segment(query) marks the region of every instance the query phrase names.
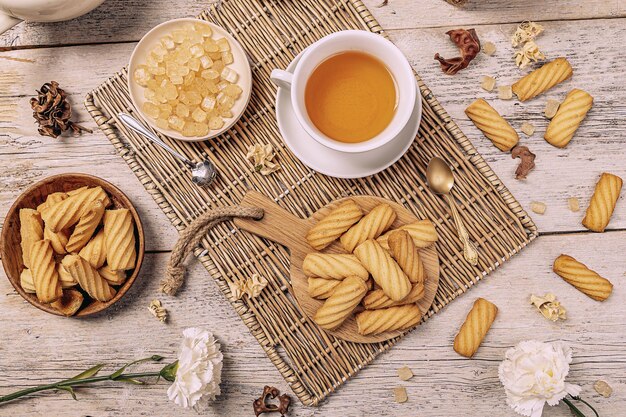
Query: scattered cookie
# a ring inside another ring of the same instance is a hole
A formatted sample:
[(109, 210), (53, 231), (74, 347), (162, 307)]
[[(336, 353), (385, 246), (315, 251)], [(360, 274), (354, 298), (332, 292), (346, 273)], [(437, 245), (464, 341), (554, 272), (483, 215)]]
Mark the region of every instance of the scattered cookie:
[(528, 136), (532, 136), (534, 134), (535, 130), (535, 126), (527, 122), (524, 122), (521, 127), (520, 130), (525, 134)]
[(544, 114), (546, 118), (551, 119), (555, 116), (558, 110), (561, 103), (557, 100), (552, 99), (548, 99), (546, 102), (545, 111), (544, 109)]
[(612, 394), (613, 390), (611, 386), (606, 382), (602, 380), (599, 380), (594, 383), (594, 390), (599, 394), (606, 398), (609, 398)]
[(541, 202), (531, 202), (531, 204), (530, 206), (532, 211), (535, 213), (543, 215), (545, 212), (547, 207), (546, 204), (545, 204)]
[(398, 376), (402, 381), (406, 381), (412, 378), (414, 375), (410, 368), (406, 366), (402, 367), (397, 370)]
[(575, 197), (571, 197), (567, 199), (569, 208), (572, 212), (576, 212), (580, 211), (580, 207), (578, 198)]
[(498, 86), (498, 98), (504, 100), (509, 100), (513, 98), (512, 87), (509, 85), (505, 86)]
[(496, 52), (496, 47), (494, 43), (488, 41), (483, 44), (482, 52), (486, 54), (486, 55), (491, 56)]
[(481, 84), (481, 88), (485, 90), (490, 92), (494, 89), (496, 82), (495, 78), (494, 78), (490, 76), (483, 76)]
[(407, 393), (405, 388), (401, 386), (398, 386), (393, 389), (396, 404), (397, 403), (403, 403), (407, 401), (408, 399)]

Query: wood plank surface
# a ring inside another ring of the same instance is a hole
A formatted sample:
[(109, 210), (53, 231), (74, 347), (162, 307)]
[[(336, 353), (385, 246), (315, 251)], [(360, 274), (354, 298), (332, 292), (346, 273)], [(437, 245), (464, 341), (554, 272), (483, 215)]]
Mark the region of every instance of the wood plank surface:
[[(424, 417), (497, 415), (511, 417), (516, 415), (507, 407), (496, 371), (506, 349), (525, 339), (563, 340), (574, 348), (574, 359), (569, 380), (583, 386), (583, 396), (594, 404), (602, 417), (618, 416), (626, 405), (625, 392), (626, 352), (623, 347), (626, 330), (623, 280), (626, 269), (626, 258), (614, 254), (626, 252), (626, 232), (611, 232), (603, 235), (593, 234), (542, 237), (501, 269), (447, 307), (343, 386), (317, 409), (295, 405), (290, 416), (417, 416)], [(171, 358), (175, 357), (182, 329), (188, 326), (203, 326), (213, 331), (222, 343), (225, 356), (222, 395), (204, 416), (253, 416), (251, 404), (266, 383), (288, 391), (288, 387), (204, 269), (196, 262), (190, 268), (186, 285), (176, 298), (157, 293), (159, 281), (163, 275), (167, 254), (148, 254), (140, 277), (126, 297), (110, 311), (89, 319), (79, 320), (54, 317), (33, 308), (14, 292), (4, 277), (0, 277), (0, 309), (3, 313), (3, 333), (12, 336), (3, 338), (0, 350), (0, 393), (69, 376), (100, 362), (111, 363), (110, 370), (132, 359), (158, 354)], [(45, 394), (0, 408), (0, 415), (109, 416), (195, 416), (195, 412), (182, 410), (166, 400), (167, 383), (146, 387), (106, 384), (101, 388), (78, 389), (79, 402), (72, 401), (67, 393)], [(551, 272), (551, 263), (562, 252), (571, 254), (616, 283), (614, 294), (604, 303), (594, 302)], [(474, 359), (469, 360), (459, 356), (452, 350), (452, 341), (473, 301), (479, 296), (487, 298), (499, 307), (499, 315)], [(568, 320), (561, 323), (550, 323), (531, 307), (528, 300), (531, 293), (541, 294), (552, 291), (568, 310)], [(146, 309), (152, 298), (159, 298), (170, 313), (169, 324), (160, 324)], [(591, 387), (598, 378), (607, 381), (616, 391), (610, 399), (601, 398)], [(397, 384), (407, 387), (409, 401), (404, 404), (394, 404), (392, 390)], [(408, 365), (416, 376), (403, 383), (396, 377), (396, 369)], [(569, 417), (566, 407), (558, 407), (544, 414), (551, 417)]]
[[(511, 23), (526, 20), (546, 21), (551, 20), (574, 20), (622, 17), (626, 15), (626, 0), (469, 0), (465, 7), (455, 7), (441, 0), (390, 0), (387, 6), (379, 7), (383, 0), (363, 0), (385, 30), (449, 26), (452, 22), (459, 26), (496, 23)], [(126, 42), (136, 41), (155, 25), (174, 18), (195, 16), (215, 1), (177, 0), (175, 8), (170, 0), (106, 0), (101, 6), (86, 15), (70, 21), (49, 24), (33, 23), (21, 24), (0, 36), (0, 48), (19, 48), (50, 45), (69, 45), (93, 43)]]

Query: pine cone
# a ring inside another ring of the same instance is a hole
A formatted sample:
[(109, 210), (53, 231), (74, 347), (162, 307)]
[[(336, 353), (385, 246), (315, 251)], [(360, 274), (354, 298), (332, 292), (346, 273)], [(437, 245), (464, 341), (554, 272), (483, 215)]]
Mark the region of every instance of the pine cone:
[(58, 82), (52, 81), (45, 84), (37, 91), (38, 97), (34, 97), (30, 99), (30, 103), (33, 110), (33, 115), (39, 126), (38, 131), (40, 135), (56, 138), (69, 128), (76, 135), (82, 131), (93, 132), (89, 129), (85, 128), (75, 123), (70, 120), (72, 113), (70, 104), (66, 99), (67, 95), (65, 91), (59, 87)]

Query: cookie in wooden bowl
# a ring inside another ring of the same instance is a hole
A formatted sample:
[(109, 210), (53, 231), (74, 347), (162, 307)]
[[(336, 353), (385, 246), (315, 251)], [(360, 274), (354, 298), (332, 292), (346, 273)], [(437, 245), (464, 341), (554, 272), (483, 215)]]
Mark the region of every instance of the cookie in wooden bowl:
[(4, 270), (9, 280), (19, 294), (37, 308), (56, 315), (81, 317), (98, 313), (118, 301), (130, 288), (138, 275), (143, 259), (145, 242), (141, 221), (132, 203), (118, 188), (99, 178), (84, 174), (62, 174), (46, 178), (27, 189), (14, 203), (7, 214), (2, 231), (0, 249)]

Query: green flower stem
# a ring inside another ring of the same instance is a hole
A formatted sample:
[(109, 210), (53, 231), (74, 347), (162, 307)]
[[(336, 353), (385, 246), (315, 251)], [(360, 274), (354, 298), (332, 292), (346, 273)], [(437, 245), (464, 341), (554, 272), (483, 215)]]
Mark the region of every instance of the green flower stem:
[[(563, 398), (563, 400), (568, 406), (572, 412), (576, 417), (586, 417), (585, 414), (580, 411), (572, 402), (572, 401), (567, 398)], [(596, 417), (600, 417), (597, 411), (587, 402), (579, 397), (569, 396), (574, 400), (579, 401), (583, 403), (589, 407), (592, 410)]]
[(49, 384), (37, 386), (25, 389), (0, 397), (0, 404), (3, 403), (14, 400), (23, 396), (38, 392), (47, 390), (62, 389), (68, 387), (73, 387), (105, 381), (114, 381), (118, 379), (132, 379), (152, 377), (159, 377), (161, 372), (147, 372), (145, 373), (132, 373), (122, 374), (116, 378), (112, 378), (112, 375), (94, 377), (82, 379), (68, 379)]

